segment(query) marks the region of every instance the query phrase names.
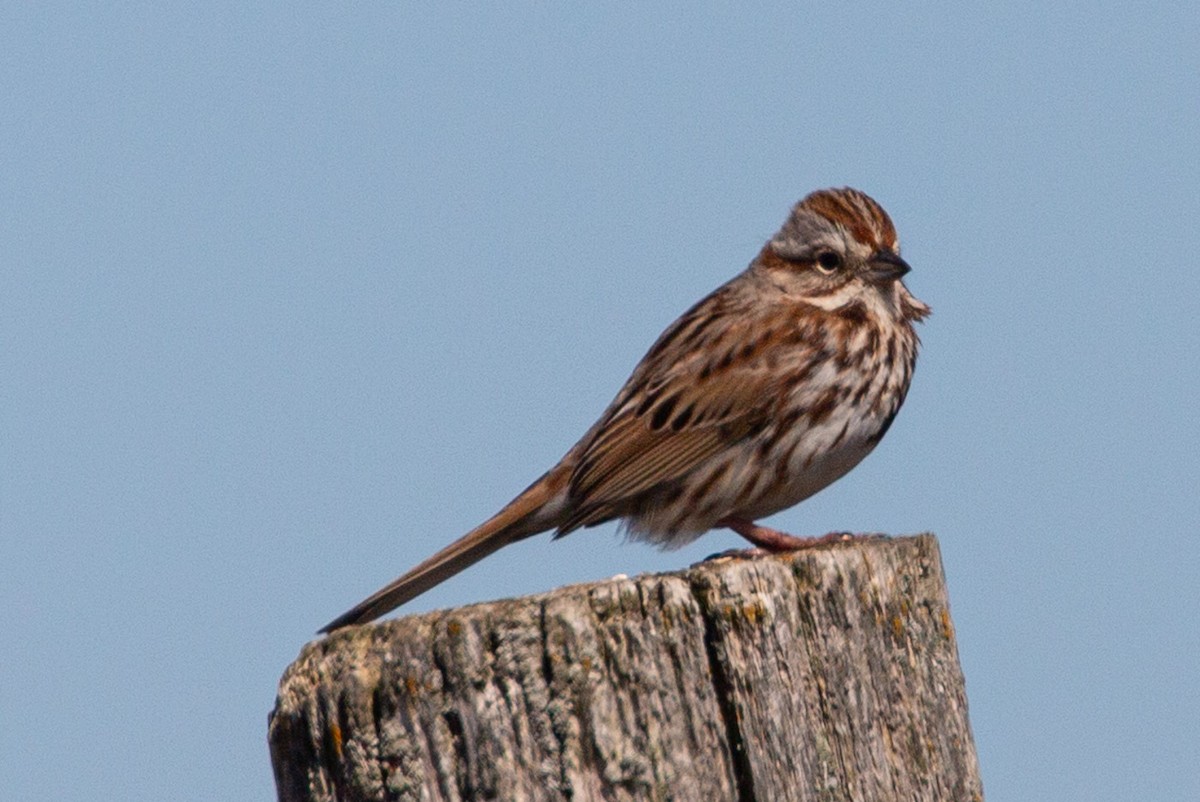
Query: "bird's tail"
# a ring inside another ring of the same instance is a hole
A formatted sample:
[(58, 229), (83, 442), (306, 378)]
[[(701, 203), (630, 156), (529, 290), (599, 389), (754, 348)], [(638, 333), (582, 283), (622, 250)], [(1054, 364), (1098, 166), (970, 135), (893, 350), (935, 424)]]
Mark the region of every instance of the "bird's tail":
[(545, 474), (494, 516), (382, 588), (321, 629), (320, 633), (328, 633), (347, 626), (369, 622), (395, 609), (506, 545), (510, 544), (558, 525), (560, 514), (556, 508), (567, 477), (561, 466)]

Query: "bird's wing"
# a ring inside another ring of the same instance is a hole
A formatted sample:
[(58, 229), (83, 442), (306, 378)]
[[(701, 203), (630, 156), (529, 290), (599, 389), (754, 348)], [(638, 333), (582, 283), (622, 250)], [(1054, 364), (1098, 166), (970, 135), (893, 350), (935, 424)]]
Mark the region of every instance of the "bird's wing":
[[(781, 371), (776, 348), (788, 348), (787, 366), (802, 366), (812, 348), (787, 336), (784, 330), (759, 329), (760, 320), (742, 320), (707, 329), (711, 339), (675, 344), (685, 348), (654, 346), (596, 428), (591, 432), (571, 478), (569, 494), (574, 512), (559, 529), (560, 533), (613, 518), (640, 495), (679, 480), (722, 451), (764, 429), (788, 385), (786, 371)], [(675, 332), (682, 338), (688, 331), (686, 315), (663, 339)]]

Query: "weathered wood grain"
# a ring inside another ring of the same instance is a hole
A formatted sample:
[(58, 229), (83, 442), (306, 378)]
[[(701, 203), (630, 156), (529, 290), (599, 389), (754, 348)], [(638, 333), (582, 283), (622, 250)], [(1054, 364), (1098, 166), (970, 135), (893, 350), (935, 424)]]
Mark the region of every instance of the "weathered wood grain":
[(284, 675), (268, 729), (280, 801), (374, 800), (980, 800), (982, 792), (936, 539), (923, 537), (858, 540), (783, 556), (708, 562), (682, 572), (562, 588), (552, 593), (425, 614), (345, 630), (306, 646)]

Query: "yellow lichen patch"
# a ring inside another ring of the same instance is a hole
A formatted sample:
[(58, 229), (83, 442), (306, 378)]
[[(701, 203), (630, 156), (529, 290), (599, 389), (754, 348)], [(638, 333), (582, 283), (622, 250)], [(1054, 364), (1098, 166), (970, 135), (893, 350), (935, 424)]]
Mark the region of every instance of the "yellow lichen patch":
[(451, 636), (456, 637), (462, 634), (463, 630), (463, 626), (461, 622), (455, 619), (447, 622), (447, 633)]
[(404, 679), (405, 689), (410, 696), (415, 696), (420, 689), (420, 684), (417, 677), (410, 675)]
[(894, 615), (891, 620), (892, 627), (895, 637), (899, 638), (904, 635), (904, 622), (900, 615)]
[(343, 741), (342, 732), (339, 725), (335, 722), (331, 722), (329, 726), (329, 733), (331, 742), (338, 759), (342, 759)]
[(760, 601), (755, 601), (744, 605), (741, 612), (744, 618), (752, 624), (757, 624), (763, 621), (767, 618), (767, 610), (764, 604)]
[(871, 598), (865, 589), (860, 589), (857, 595), (858, 601), (863, 607), (867, 607), (871, 602)]
[(948, 609), (943, 608), (940, 615), (943, 633), (944, 637), (948, 640), (953, 640), (953, 631), (952, 622), (949, 614)]
[(590, 671), (593, 665), (591, 658), (586, 656), (580, 659), (580, 664), (581, 668), (585, 671)]

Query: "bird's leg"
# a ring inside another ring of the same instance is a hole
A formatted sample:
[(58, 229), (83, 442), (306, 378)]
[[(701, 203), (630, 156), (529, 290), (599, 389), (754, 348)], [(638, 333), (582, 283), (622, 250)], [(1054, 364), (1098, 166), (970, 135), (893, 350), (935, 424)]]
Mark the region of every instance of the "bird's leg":
[(760, 549), (773, 553), (791, 551), (808, 548), (824, 544), (849, 540), (853, 539), (853, 535), (846, 532), (836, 532), (818, 537), (801, 538), (767, 527), (758, 525), (751, 521), (735, 517), (719, 520), (716, 525), (730, 528)]

